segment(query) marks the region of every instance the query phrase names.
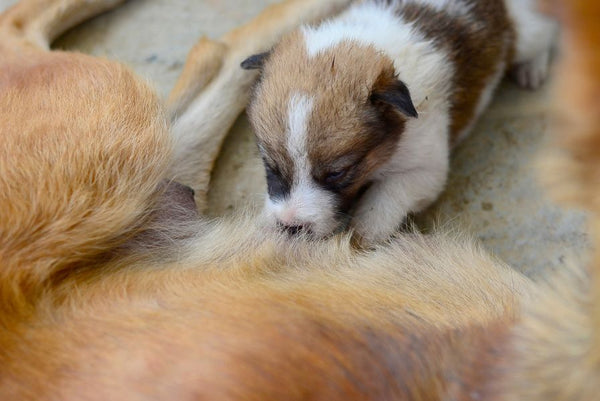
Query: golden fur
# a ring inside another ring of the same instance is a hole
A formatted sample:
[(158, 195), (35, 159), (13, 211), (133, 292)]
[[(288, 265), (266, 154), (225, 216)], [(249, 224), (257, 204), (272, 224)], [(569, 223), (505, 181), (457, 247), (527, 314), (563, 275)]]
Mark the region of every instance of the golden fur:
[[(40, 1), (23, 1), (0, 17), (0, 42), (4, 56), (0, 66), (0, 216), (0, 400), (290, 399), (436, 399), (595, 400), (599, 392), (600, 302), (592, 302), (591, 295), (600, 296), (600, 285), (590, 286), (589, 274), (598, 281), (598, 274), (571, 267), (554, 284), (539, 287), (458, 236), (404, 234), (391, 244), (366, 253), (353, 250), (346, 235), (319, 242), (281, 238), (251, 218), (217, 222), (168, 220), (173, 208), (186, 208), (186, 202), (171, 196), (163, 181), (178, 175), (177, 164), (169, 165), (172, 145), (166, 120), (155, 96), (125, 68), (116, 63), (75, 54), (45, 51), (12, 27), (38, 25), (38, 36), (48, 33), (41, 21), (65, 28), (114, 4), (104, 1), (68, 1), (78, 18), (50, 17)], [(570, 171), (569, 197), (597, 212), (597, 153), (591, 147), (598, 139), (597, 106), (586, 102), (598, 95), (597, 32), (574, 22), (568, 44), (585, 51), (568, 57), (563, 78), (586, 76), (586, 88), (565, 84), (572, 113), (563, 133), (567, 154), (563, 171)], [(181, 119), (191, 118), (192, 106), (226, 69), (226, 60), (201, 94), (171, 97)], [(595, 2), (563, 2), (568, 22), (598, 14), (600, 7)], [(209, 171), (219, 146), (212, 143), (204, 155), (189, 155), (206, 161), (184, 160), (185, 166), (202, 165)], [(306, 5), (306, 14), (319, 19), (332, 3)], [(159, 220), (165, 241), (152, 242), (147, 234)], [(264, 31), (252, 24), (260, 37), (275, 29), (263, 23)], [(197, 148), (212, 140), (199, 134)], [(288, 12), (301, 4), (290, 0)], [(207, 61), (190, 58), (189, 63), (201, 64)], [(207, 181), (198, 193), (206, 195)]]

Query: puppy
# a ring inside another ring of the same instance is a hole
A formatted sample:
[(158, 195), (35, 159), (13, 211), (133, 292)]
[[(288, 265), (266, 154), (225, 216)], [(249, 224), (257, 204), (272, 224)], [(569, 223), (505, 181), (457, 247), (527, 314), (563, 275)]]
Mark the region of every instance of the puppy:
[(392, 1), (365, 0), (352, 6), (342, 14), (318, 26), (304, 26), (283, 39), (272, 51), (250, 57), (241, 64), (244, 69), (262, 69), (262, 78), (256, 87), (248, 112), (265, 166), (268, 188), (265, 210), (272, 222), (293, 233), (302, 231), (321, 238), (340, 228), (351, 211), (351, 226), (365, 243), (379, 242), (390, 236), (408, 213), (421, 211), (437, 197), (444, 187), (448, 170), (449, 150), (466, 135), (489, 102), (492, 94), (507, 70), (512, 68), (522, 86), (536, 89), (547, 75), (549, 54), (555, 31), (555, 23), (535, 11), (534, 0), (422, 0)]

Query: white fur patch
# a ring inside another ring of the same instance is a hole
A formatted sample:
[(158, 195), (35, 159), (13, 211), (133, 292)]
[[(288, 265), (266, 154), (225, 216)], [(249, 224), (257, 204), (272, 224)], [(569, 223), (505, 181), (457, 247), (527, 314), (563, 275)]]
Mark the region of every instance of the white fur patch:
[(287, 145), (288, 151), (294, 162), (297, 169), (303, 171), (310, 170), (310, 165), (307, 154), (307, 130), (308, 120), (313, 109), (314, 99), (302, 94), (294, 93), (289, 100), (288, 109), (288, 122)]
[(318, 236), (323, 236), (329, 234), (336, 228), (337, 222), (335, 218), (335, 200), (333, 195), (317, 186), (311, 176), (311, 165), (308, 158), (307, 139), (308, 122), (313, 109), (314, 99), (308, 96), (299, 93), (295, 93), (290, 97), (288, 109), (287, 150), (294, 164), (294, 179), (290, 193), (286, 198), (273, 200), (267, 197), (265, 206), (268, 214), (275, 218), (285, 226), (302, 226), (311, 231)]
[(281, 223), (286, 226), (301, 226), (309, 230), (317, 236), (326, 236), (335, 230), (338, 223), (335, 218), (335, 200), (331, 194), (310, 183), (304, 182), (294, 186), (289, 197), (282, 200), (273, 200), (269, 198), (266, 199), (266, 209), (268, 214), (275, 218)]
[(517, 38), (515, 63), (520, 64), (520, 63), (529, 62), (550, 49), (556, 39), (558, 28), (556, 22), (541, 14), (537, 9), (538, 5), (536, 0), (505, 0), (506, 7), (515, 27)]
[(317, 27), (302, 27), (309, 57), (313, 57), (322, 52), (348, 40), (355, 41), (367, 46), (372, 45), (388, 54), (392, 59), (404, 42), (413, 42), (414, 32), (406, 25), (401, 23), (390, 6), (368, 2), (354, 5), (337, 18), (324, 23)]

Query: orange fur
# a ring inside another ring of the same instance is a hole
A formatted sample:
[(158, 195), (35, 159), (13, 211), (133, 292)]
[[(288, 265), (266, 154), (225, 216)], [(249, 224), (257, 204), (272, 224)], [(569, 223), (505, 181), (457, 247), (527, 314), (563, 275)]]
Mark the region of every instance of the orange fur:
[[(2, 123), (2, 147), (0, 151), (0, 209), (3, 215), (0, 230), (0, 257), (3, 267), (0, 273), (0, 305), (3, 312), (23, 306), (24, 299), (32, 300), (41, 290), (40, 284), (83, 263), (88, 264), (133, 234), (152, 209), (158, 182), (162, 179), (170, 157), (170, 140), (167, 135), (167, 125), (156, 95), (127, 69), (119, 64), (79, 54), (44, 51), (17, 32), (13, 38), (9, 33), (0, 46), (6, 50), (0, 73), (0, 119)], [(20, 18), (40, 2), (29, 2), (8, 11), (1, 20), (4, 32)], [(21, 49), (7, 50), (22, 41)]]
[[(322, 241), (288, 240), (266, 230), (255, 219), (209, 222), (202, 219), (188, 224), (197, 234), (179, 236), (181, 220), (170, 218), (174, 202), (160, 202), (172, 147), (164, 116), (154, 94), (119, 64), (72, 53), (49, 53), (17, 34), (0, 38), (0, 49), (12, 49), (0, 64), (0, 189), (0, 400), (17, 400), (274, 399), (461, 399), (594, 400), (599, 392), (599, 304), (589, 298), (600, 293), (600, 286), (589, 286), (588, 273), (575, 267), (550, 286), (537, 286), (465, 240), (441, 234), (427, 236), (405, 234), (389, 245), (367, 252), (354, 251), (345, 235)], [(586, 88), (565, 84), (574, 122), (564, 125), (563, 140), (570, 156), (564, 164), (578, 186), (570, 197), (597, 211), (594, 187), (598, 154), (589, 150), (597, 140), (597, 110), (589, 102), (600, 80), (594, 48), (584, 46), (596, 38), (594, 25), (574, 24), (567, 46), (582, 46), (587, 52), (568, 55), (563, 79), (585, 73)], [(36, 1), (24, 1), (0, 18), (3, 33), (11, 16), (24, 11), (24, 22), (43, 20), (44, 10), (27, 8)], [(569, 22), (598, 13), (600, 7), (580, 0), (564, 3)], [(164, 226), (165, 242), (158, 245), (144, 243), (157, 220)], [(190, 109), (174, 95), (184, 114)], [(165, 212), (163, 220), (152, 217)]]

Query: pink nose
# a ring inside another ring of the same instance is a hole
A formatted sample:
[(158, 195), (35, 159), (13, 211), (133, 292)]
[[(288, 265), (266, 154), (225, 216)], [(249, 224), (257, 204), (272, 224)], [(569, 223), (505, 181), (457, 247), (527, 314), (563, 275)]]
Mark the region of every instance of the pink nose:
[(300, 233), (310, 233), (311, 224), (307, 221), (302, 220), (298, 215), (295, 207), (289, 207), (277, 213), (277, 224), (280, 229), (286, 232), (291, 235), (296, 235)]
[(288, 226), (290, 226), (298, 224), (297, 216), (296, 213), (295, 209), (291, 208), (289, 208), (279, 213), (278, 219), (281, 224)]

